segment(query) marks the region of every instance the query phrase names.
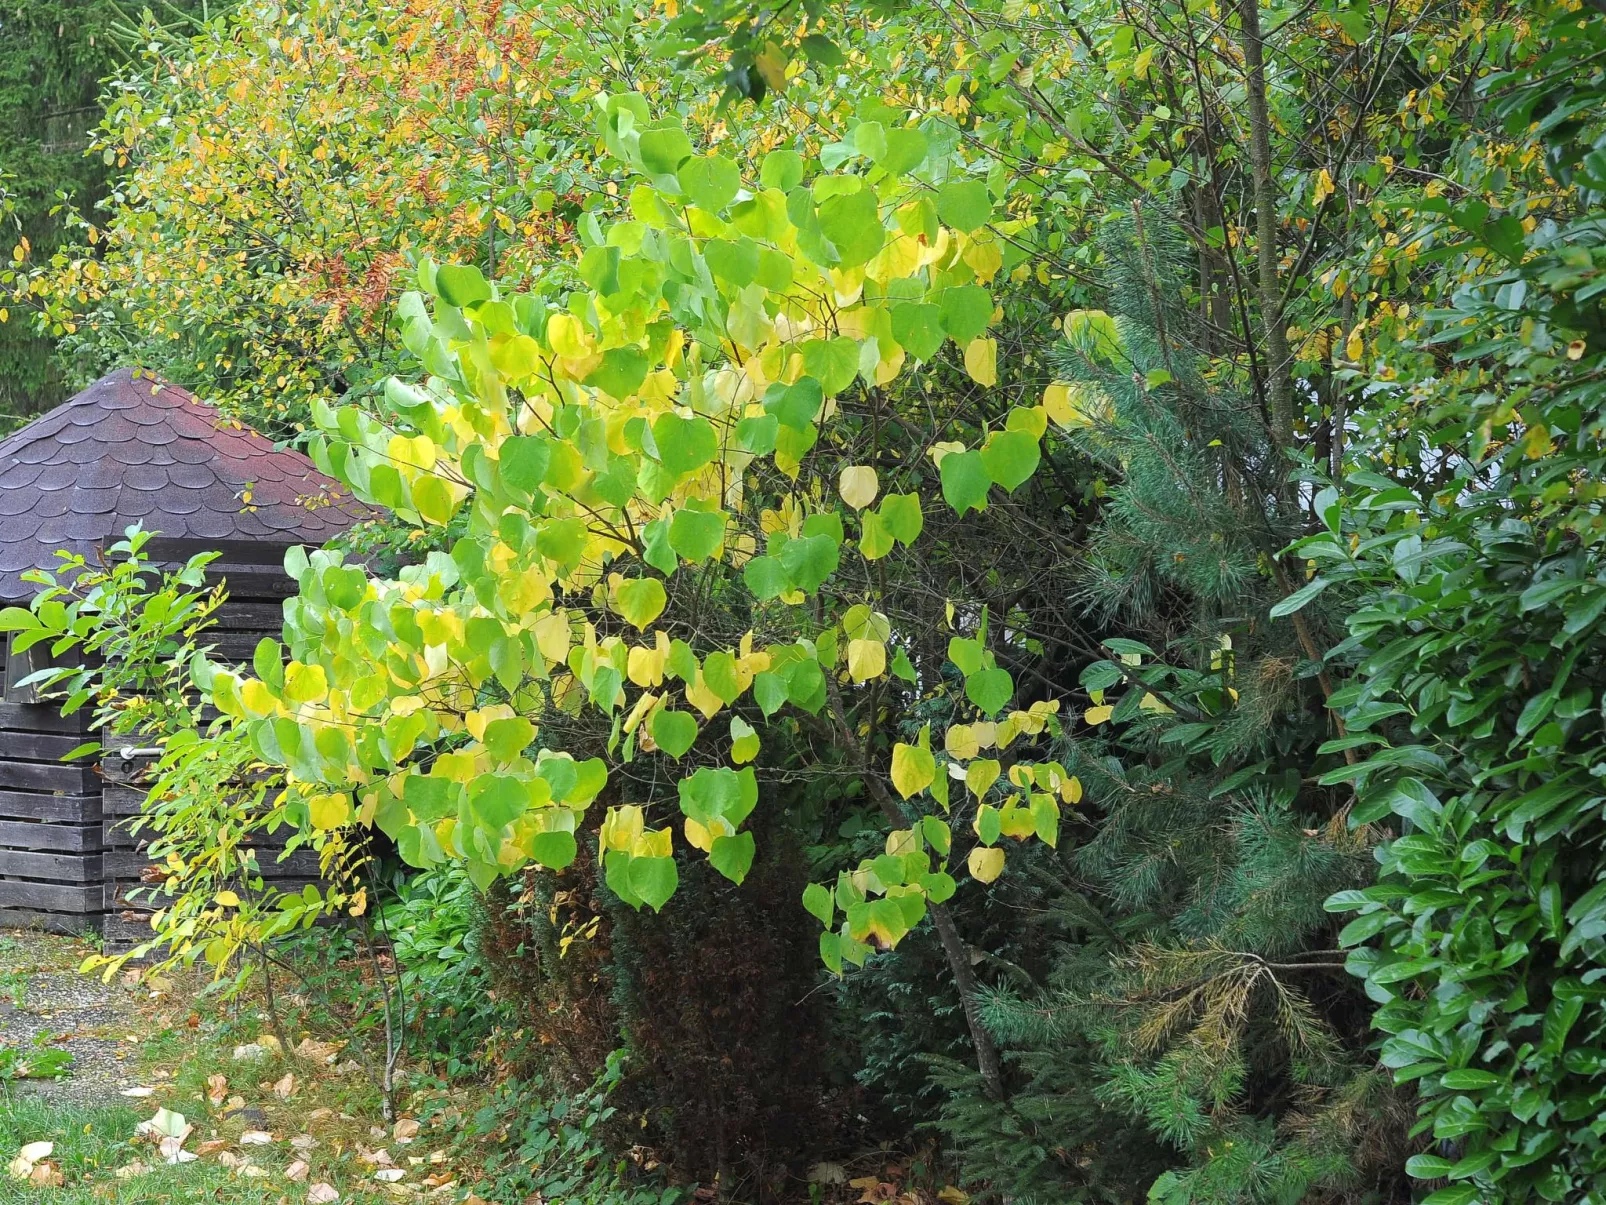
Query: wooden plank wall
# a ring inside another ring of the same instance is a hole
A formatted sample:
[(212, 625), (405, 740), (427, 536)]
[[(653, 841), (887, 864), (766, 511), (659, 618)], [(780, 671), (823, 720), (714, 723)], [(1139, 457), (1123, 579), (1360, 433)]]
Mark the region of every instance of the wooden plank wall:
[[(133, 832), (132, 823), (144, 810), (149, 786), (149, 768), (153, 758), (143, 753), (126, 759), (112, 752), (102, 764), (105, 776), (103, 820), (105, 937), (109, 949), (125, 949), (151, 937), (150, 918), (155, 909), (162, 906), (160, 865), (152, 860), (146, 849), (150, 831)], [(258, 833), (248, 843), (266, 889), (290, 892), (320, 881), (317, 854), (305, 848), (285, 856), (286, 829), (272, 834)], [(277, 787), (270, 781), (269, 796)]]
[(100, 930), (103, 910), (103, 804), (100, 778), (93, 763), (63, 764), (60, 757), (88, 739), (88, 715), (62, 716), (50, 705), (0, 703), (0, 925), (42, 928), (56, 932), (81, 933)]
[[(145, 808), (150, 756), (125, 759), (114, 751), (150, 745), (137, 737), (115, 737), (102, 765), (60, 763), (61, 756), (88, 739), (88, 714), (63, 718), (51, 706), (0, 703), (0, 926), (42, 927), (66, 932), (102, 931), (111, 947), (126, 947), (148, 938), (150, 913), (161, 904), (138, 889), (161, 879), (145, 851), (146, 837), (129, 832), (129, 822)], [(226, 541), (222, 558), (210, 568), (209, 584), (225, 578), (229, 597), (201, 639), (217, 661), (248, 666), (261, 638), (280, 636), (283, 600), (296, 592), (296, 583), (283, 572), (284, 546)], [(285, 891), (318, 881), (316, 855), (302, 850), (282, 862), (283, 833), (260, 842), (256, 858), (265, 882)], [(153, 561), (178, 563), (203, 548), (202, 542), (157, 539), (147, 549)], [(0, 644), (0, 683), (3, 679), (4, 647)]]

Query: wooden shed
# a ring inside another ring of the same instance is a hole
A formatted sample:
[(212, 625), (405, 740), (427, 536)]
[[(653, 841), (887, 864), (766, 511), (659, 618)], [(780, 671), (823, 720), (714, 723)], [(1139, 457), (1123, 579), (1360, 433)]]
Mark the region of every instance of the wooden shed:
[[(0, 605), (25, 605), (37, 589), (20, 576), (29, 569), (54, 566), (56, 550), (79, 552), (92, 560), (135, 522), (157, 534), (146, 550), (154, 560), (179, 564), (198, 551), (219, 551), (211, 570), (227, 582), (229, 598), (208, 638), (222, 658), (246, 661), (262, 636), (279, 634), (282, 601), (295, 587), (281, 567), (288, 547), (321, 545), (369, 513), (299, 452), (277, 448), (262, 435), (224, 419), (184, 390), (137, 372), (122, 369), (0, 441)], [(126, 906), (124, 887), (139, 880), (137, 845), (118, 825), (143, 802), (136, 772), (121, 764), (109, 776), (124, 784), (108, 786), (101, 766), (61, 763), (61, 756), (86, 739), (88, 714), (64, 717), (20, 683), (36, 666), (35, 650), (12, 656), (8, 642), (0, 654), (0, 923), (78, 932), (103, 929), (105, 916)]]

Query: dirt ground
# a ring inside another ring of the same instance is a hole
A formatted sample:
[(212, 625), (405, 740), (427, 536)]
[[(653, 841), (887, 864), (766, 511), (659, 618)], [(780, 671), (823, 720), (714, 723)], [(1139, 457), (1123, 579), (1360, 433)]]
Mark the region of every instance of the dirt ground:
[(124, 1064), (139, 1043), (133, 992), (140, 991), (118, 980), (105, 984), (97, 977), (78, 974), (77, 966), (92, 949), (83, 941), (34, 932), (11, 930), (0, 933), (0, 1045), (29, 1050), (42, 1033), (49, 1044), (71, 1052), (74, 1059), (70, 1075), (57, 1080), (21, 1079), (8, 1085), (8, 1090), (19, 1095), (35, 1095), (53, 1103), (88, 1105), (118, 1104), (121, 1091), (135, 1084)]

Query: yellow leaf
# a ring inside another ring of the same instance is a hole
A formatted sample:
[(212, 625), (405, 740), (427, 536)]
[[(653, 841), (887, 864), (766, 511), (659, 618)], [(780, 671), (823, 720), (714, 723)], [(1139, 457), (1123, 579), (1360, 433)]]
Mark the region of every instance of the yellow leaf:
[(1364, 323), (1356, 326), (1347, 337), (1345, 347), (1345, 357), (1352, 362), (1358, 362), (1364, 357), (1365, 347), (1363, 334), (1364, 330)]
[(609, 808), (598, 838), (603, 849), (629, 851), (644, 829), (643, 809), (635, 804)]
[(1001, 771), (1000, 762), (992, 759), (974, 761), (966, 770), (965, 780), (967, 788), (979, 798), (983, 797), (1000, 776)]
[(854, 682), (860, 683), (883, 676), (886, 668), (886, 646), (878, 639), (854, 639), (849, 642), (847, 663), (850, 676)]
[(879, 491), (878, 478), (874, 468), (867, 466), (850, 466), (842, 470), (839, 479), (839, 491), (844, 501), (856, 511), (862, 510), (873, 502)]
[(1059, 788), (1062, 799), (1073, 805), (1079, 803), (1083, 796), (1083, 787), (1078, 777), (1073, 776), (1060, 784)]
[(1108, 705), (1090, 708), (1084, 714), (1084, 721), (1090, 726), (1097, 726), (1109, 720), (1115, 707)]
[(984, 883), (990, 883), (997, 879), (1003, 870), (1006, 858), (1005, 853), (1001, 848), (976, 846), (971, 850), (967, 862), (968, 871), (973, 878)]
[(1549, 452), (1551, 444), (1551, 433), (1544, 422), (1537, 422), (1529, 427), (1522, 441), (1524, 455), (1529, 459), (1540, 459)]
[(955, 759), (968, 761), (976, 756), (980, 747), (973, 729), (969, 725), (952, 725), (945, 734), (944, 746), (949, 755)]
[(550, 663), (562, 663), (567, 659), (571, 638), (567, 613), (556, 611), (543, 616), (534, 623), (532, 630), (542, 656)]
[(1334, 193), (1335, 189), (1334, 181), (1326, 168), (1321, 168), (1317, 175), (1313, 193), (1313, 204), (1320, 206), (1326, 198)]
[(233, 890), (224, 890), (217, 893), (214, 901), (219, 905), (225, 907), (239, 907), (241, 902), (239, 897)]
[(973, 340), (966, 346), (964, 356), (966, 371), (973, 380), (985, 387), (991, 387), (997, 383), (997, 368), (996, 364), (997, 348), (996, 339), (980, 337)]
[(309, 817), (314, 827), (321, 830), (327, 830), (337, 828), (349, 822), (352, 811), (349, 797), (343, 794), (320, 794), (308, 800)]
[(891, 774), (893, 784), (903, 798), (907, 799), (930, 785), (935, 777), (935, 761), (929, 750), (900, 743), (895, 745), (892, 757)]
[(662, 685), (664, 678), (664, 667), (667, 649), (663, 648), (631, 647), (628, 656), (628, 676), (631, 682), (640, 687), (657, 687)]
[(684, 692), (687, 702), (701, 712), (706, 719), (711, 718), (725, 706), (724, 701), (703, 682), (700, 672), (696, 682), (687, 686)]

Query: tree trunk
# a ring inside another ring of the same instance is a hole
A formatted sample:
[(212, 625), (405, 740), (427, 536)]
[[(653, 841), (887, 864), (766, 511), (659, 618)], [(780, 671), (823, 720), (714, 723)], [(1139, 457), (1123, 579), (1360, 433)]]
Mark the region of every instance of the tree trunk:
[[(993, 1101), (1005, 1100), (1001, 1062), (997, 1047), (981, 1020), (979, 1004), (979, 984), (963, 942), (951, 917), (943, 906), (928, 900), (927, 910), (936, 929), (956, 984), (986, 1095)], [(852, 727), (835, 684), (827, 677), (827, 687), (837, 734), (861, 768), (867, 786), (889, 823), (899, 829), (909, 827), (909, 819), (874, 768), (870, 766), (867, 752)]]
[(1247, 78), (1252, 183), (1256, 218), (1258, 265), (1258, 288), (1266, 352), (1266, 392), (1271, 428), (1281, 448), (1291, 447), (1295, 435), (1290, 356), (1283, 313), (1279, 265), (1277, 192), (1273, 172), (1262, 36), (1259, 17), (1259, 0), (1239, 0), (1242, 42)]

